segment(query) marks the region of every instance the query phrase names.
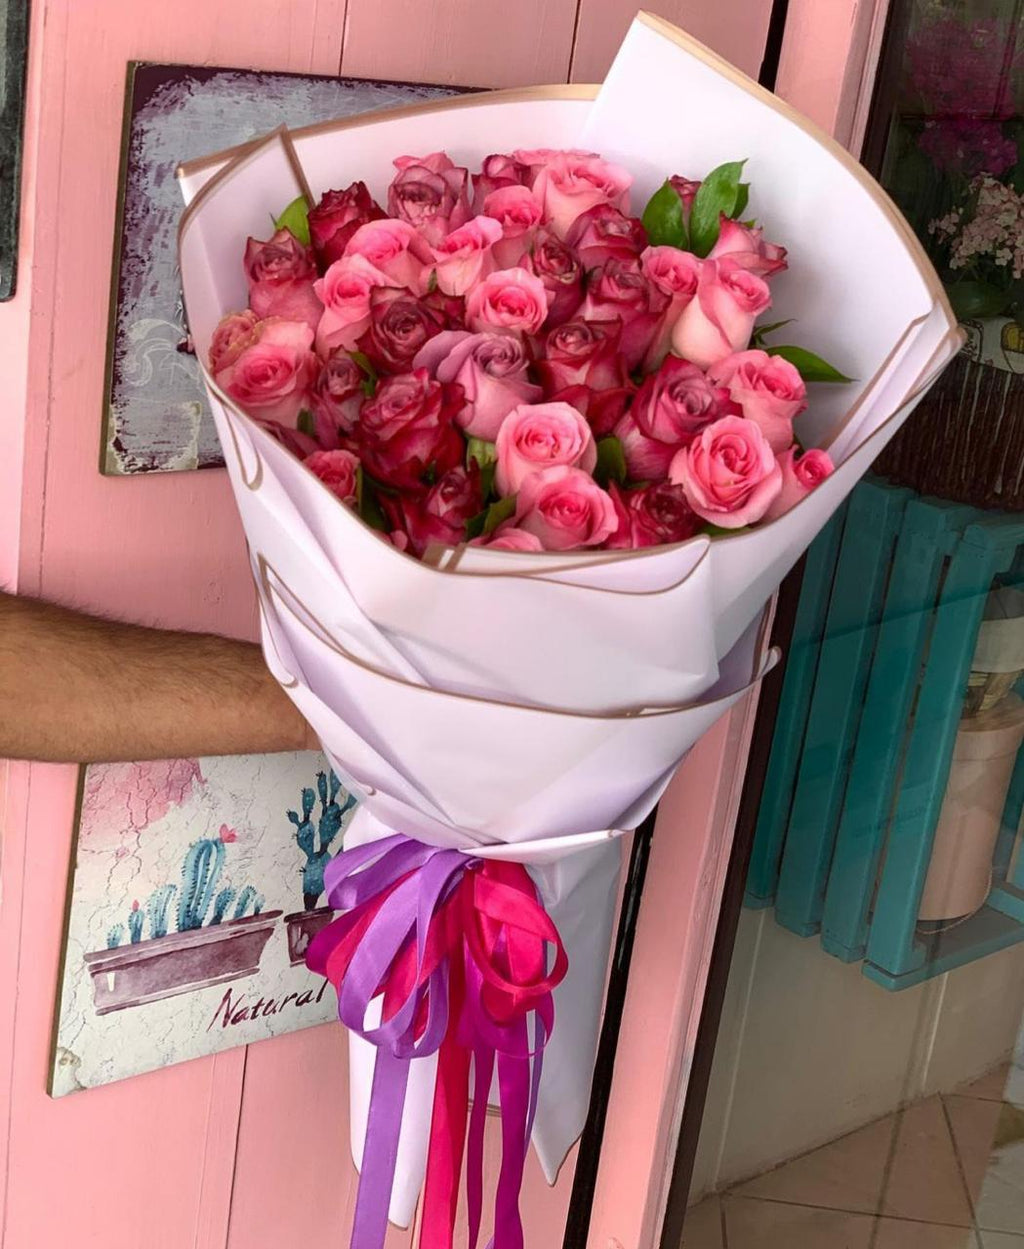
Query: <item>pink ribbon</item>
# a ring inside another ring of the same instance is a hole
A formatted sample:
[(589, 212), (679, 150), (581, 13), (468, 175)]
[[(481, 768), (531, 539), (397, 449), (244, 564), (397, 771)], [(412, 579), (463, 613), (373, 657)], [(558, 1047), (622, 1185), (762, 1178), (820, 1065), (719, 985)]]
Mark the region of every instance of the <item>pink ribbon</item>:
[[(496, 1192), (493, 1249), (524, 1249), (518, 1197), (538, 1099), (543, 1049), (554, 1025), (553, 989), (564, 977), (568, 964), (564, 947), (525, 867), (434, 848), (398, 834), (340, 853), (325, 871), (329, 903), (345, 913), (318, 933), (308, 948), (306, 964), (335, 984), (341, 1021), (378, 1047), (351, 1249), (383, 1249), (410, 1061), (437, 1051), (438, 1057), (419, 1249), (452, 1249), (462, 1163), (466, 1153), (469, 1249), (477, 1249), (483, 1210), (483, 1139), (489, 1091), (496, 1064), (502, 1120), (502, 1159)], [(368, 1007), (383, 997), (380, 1025), (367, 1025)], [(468, 1102), (471, 1060), (474, 1086), (472, 1111)], [(549, 946), (555, 951), (549, 972)]]

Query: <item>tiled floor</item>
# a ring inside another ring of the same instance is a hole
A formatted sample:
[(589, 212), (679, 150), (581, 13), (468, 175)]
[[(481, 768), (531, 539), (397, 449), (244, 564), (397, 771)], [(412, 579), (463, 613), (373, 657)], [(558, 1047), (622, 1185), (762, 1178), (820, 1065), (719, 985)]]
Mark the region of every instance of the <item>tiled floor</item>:
[(1004, 1067), (950, 1094), (932, 1097), (700, 1203), (690, 1210), (684, 1232), (684, 1249), (1024, 1249), (1024, 1069)]

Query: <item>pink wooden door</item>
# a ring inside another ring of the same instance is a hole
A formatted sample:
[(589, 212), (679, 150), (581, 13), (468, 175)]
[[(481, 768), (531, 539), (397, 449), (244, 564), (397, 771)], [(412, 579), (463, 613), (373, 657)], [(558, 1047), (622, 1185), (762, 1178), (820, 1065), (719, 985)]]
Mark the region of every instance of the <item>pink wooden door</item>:
[[(128, 59), (231, 65), (482, 85), (599, 79), (634, 9), (630, 0), (418, 0), (173, 0), (38, 0), (33, 4), (20, 289), (15, 301), (0, 307), (0, 357), (6, 402), (0, 426), (0, 582), (23, 591), (145, 622), (253, 636), (256, 621), (242, 538), (222, 472), (114, 480), (96, 472), (125, 64)], [(0, 765), (0, 813), (3, 823), (0, 923), (0, 1094), (7, 1166), (0, 1167), (3, 1249), (100, 1249), (271, 1249), (346, 1244), (355, 1192), (347, 1141), (345, 1048), (340, 1027), (320, 1027), (53, 1102), (45, 1095), (77, 774), (73, 767)], [(590, 1241), (594, 1249), (638, 1249), (653, 1242), (668, 1144), (677, 1112), (742, 766), (750, 708), (742, 708), (702, 742), (664, 803), (640, 927)], [(656, 8), (756, 75), (764, 41), (771, 0), (665, 0)], [(524, 1203), (528, 1245), (546, 1249), (560, 1244), (573, 1160), (550, 1190), (531, 1160)], [(807, 21), (834, 0), (805, 0), (799, 8)], [(830, 81), (848, 72), (840, 38)], [(395, 1230), (388, 1244), (409, 1246), (412, 1236)]]

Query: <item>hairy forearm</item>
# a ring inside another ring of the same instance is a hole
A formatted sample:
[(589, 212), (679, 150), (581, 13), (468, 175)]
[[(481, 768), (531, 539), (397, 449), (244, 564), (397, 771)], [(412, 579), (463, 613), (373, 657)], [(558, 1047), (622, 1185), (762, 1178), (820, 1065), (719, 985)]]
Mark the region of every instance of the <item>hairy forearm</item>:
[(93, 618), (48, 604), (0, 593), (0, 757), (56, 761), (109, 761), (299, 750), (316, 744), (303, 720), (267, 670), (257, 645), (213, 636), (151, 629)]

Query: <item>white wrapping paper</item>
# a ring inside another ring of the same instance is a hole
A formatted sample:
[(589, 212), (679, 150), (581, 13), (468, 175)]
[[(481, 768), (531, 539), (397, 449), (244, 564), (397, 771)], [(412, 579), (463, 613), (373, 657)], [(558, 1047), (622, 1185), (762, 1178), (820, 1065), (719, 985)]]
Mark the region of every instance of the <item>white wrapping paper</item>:
[[(785, 517), (747, 533), (644, 551), (528, 555), (470, 547), (443, 553), (436, 566), (415, 562), (383, 541), (205, 378), (247, 538), (259, 596), (266, 661), (320, 737), (338, 773), (363, 802), (346, 844), (397, 830), (425, 841), (529, 863), (568, 950), (571, 972), (556, 994), (557, 1028), (548, 1047), (533, 1144), (550, 1179), (582, 1127), (587, 1107), (619, 863), (618, 831), (635, 827), (657, 801), (689, 746), (767, 670), (759, 626), (767, 598), (960, 345), (958, 332), (937, 280), (897, 210), (847, 154), (739, 73), (660, 20), (641, 15), (632, 28), (603, 88), (556, 87), (474, 96), (300, 131), (185, 167), (179, 172), (188, 207), (180, 231), (180, 260), (190, 327), (202, 362), (218, 319), (247, 303), (241, 259), (247, 235), (264, 236), (269, 219), (301, 191), (313, 196), (361, 178), (382, 198), (397, 155), (446, 149), (456, 162), (477, 166), (487, 154), (518, 148), (588, 146), (636, 174), (635, 203), (641, 204), (670, 173), (698, 176), (725, 160), (747, 157), (753, 210), (791, 250), (792, 269), (773, 283), (779, 317), (796, 316), (798, 340), (860, 379), (850, 386), (812, 388), (811, 406), (797, 426), (804, 443), (831, 446), (837, 472)], [(410, 1085), (390, 1217), (404, 1226), (411, 1221), (423, 1172), (433, 1069), (425, 1060)], [(352, 1038), (352, 1153), (360, 1156), (373, 1058), (369, 1045)]]

